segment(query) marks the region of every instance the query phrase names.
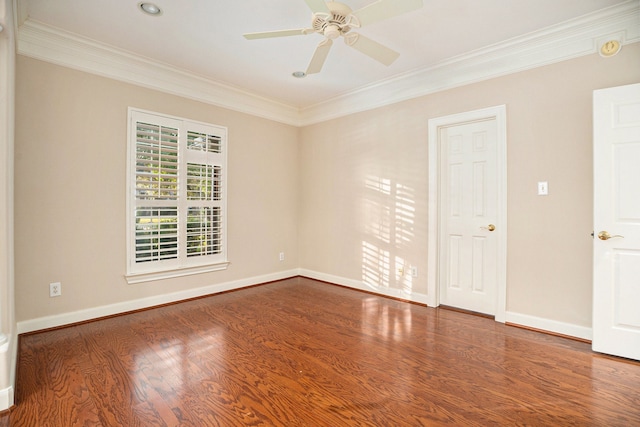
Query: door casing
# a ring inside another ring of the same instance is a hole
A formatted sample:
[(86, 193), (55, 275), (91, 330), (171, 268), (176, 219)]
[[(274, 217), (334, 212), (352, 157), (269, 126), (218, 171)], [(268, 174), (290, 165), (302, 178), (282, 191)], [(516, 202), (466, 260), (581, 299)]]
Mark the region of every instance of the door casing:
[(428, 199), (429, 203), (428, 226), (428, 255), (427, 263), (428, 269), (427, 304), (435, 308), (440, 304), (439, 287), (439, 259), (438, 254), (440, 230), (440, 222), (439, 213), (441, 172), (440, 167), (440, 143), (439, 138), (441, 128), (482, 120), (495, 120), (497, 144), (497, 209), (496, 225), (501, 227), (502, 233), (498, 236), (497, 263), (496, 305), (495, 320), (504, 323), (506, 315), (506, 275), (507, 205), (506, 201), (507, 189), (507, 159), (506, 104), (492, 107), (430, 119), (428, 123), (429, 137), (429, 192)]

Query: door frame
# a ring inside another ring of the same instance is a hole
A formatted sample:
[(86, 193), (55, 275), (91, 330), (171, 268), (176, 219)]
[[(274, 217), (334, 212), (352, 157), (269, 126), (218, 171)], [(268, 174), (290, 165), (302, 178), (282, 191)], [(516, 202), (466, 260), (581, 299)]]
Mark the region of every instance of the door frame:
[(428, 133), (429, 141), (428, 152), (429, 188), (428, 201), (428, 213), (427, 306), (436, 307), (440, 304), (439, 273), (439, 261), (438, 250), (440, 242), (440, 214), (439, 216), (441, 171), (440, 164), (440, 129), (482, 120), (495, 120), (496, 126), (497, 148), (497, 176), (498, 186), (497, 190), (498, 200), (496, 224), (501, 227), (501, 233), (497, 236), (498, 240), (497, 249), (498, 255), (495, 320), (502, 323), (506, 322), (506, 265), (507, 251), (506, 247), (507, 237), (507, 139), (506, 104), (430, 119), (428, 123)]

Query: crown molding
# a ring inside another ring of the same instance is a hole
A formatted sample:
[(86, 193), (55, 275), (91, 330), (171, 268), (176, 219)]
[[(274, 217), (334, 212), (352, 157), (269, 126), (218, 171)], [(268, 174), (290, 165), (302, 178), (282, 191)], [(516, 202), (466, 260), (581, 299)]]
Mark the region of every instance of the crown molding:
[(98, 42), (28, 19), (19, 28), (17, 48), (18, 54), (144, 87), (161, 91), (225, 108), (292, 125), (299, 126), (299, 109), (280, 102), (256, 95), (244, 90), (193, 74), (177, 68), (126, 52)]
[(620, 40), (623, 46), (640, 41), (640, 0), (630, 1), (556, 25), (452, 58), (430, 67), (415, 70), (355, 90), (308, 107), (299, 108), (228, 85), (132, 54), (28, 19), (18, 28), (18, 54), (114, 79), (295, 126), (304, 126), (376, 108), (440, 91), (595, 53), (603, 41), (613, 38)]
[(596, 53), (603, 42), (612, 39), (618, 39), (623, 46), (640, 41), (640, 0), (633, 0), (608, 8), (553, 26), (461, 55), (427, 68), (415, 70), (359, 89), (305, 108), (301, 108), (301, 123), (307, 125), (324, 121), (419, 97), (433, 93), (583, 56)]

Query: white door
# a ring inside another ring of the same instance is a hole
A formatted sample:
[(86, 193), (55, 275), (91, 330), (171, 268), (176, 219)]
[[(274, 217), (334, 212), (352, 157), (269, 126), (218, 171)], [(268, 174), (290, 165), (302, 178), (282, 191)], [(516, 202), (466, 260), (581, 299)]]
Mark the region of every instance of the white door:
[(593, 314), (593, 350), (633, 359), (640, 360), (640, 83), (627, 86), (594, 91), (594, 271)]
[(498, 238), (502, 231), (498, 218), (497, 130), (495, 118), (481, 120), (439, 128), (440, 177), (439, 232), (439, 278), (440, 304), (446, 305), (491, 315), (495, 315), (497, 299), (498, 265)]

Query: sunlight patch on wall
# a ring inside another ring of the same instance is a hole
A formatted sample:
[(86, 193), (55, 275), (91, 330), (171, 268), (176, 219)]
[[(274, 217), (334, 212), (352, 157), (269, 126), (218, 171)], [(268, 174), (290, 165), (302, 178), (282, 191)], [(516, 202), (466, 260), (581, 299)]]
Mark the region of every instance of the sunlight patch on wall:
[(415, 237), (415, 192), (412, 188), (387, 178), (370, 175), (365, 178), (364, 186), (365, 188), (363, 205), (364, 209), (362, 218), (364, 238), (362, 242), (362, 281), (369, 287), (375, 290), (394, 288), (408, 295), (412, 293), (413, 286), (413, 278), (411, 274), (411, 263), (406, 257), (410, 245)]
[(378, 289), (383, 288), (388, 288), (390, 282), (391, 268), (391, 264), (389, 251), (382, 249), (367, 241), (362, 241), (363, 263), (363, 281), (368, 285)]

